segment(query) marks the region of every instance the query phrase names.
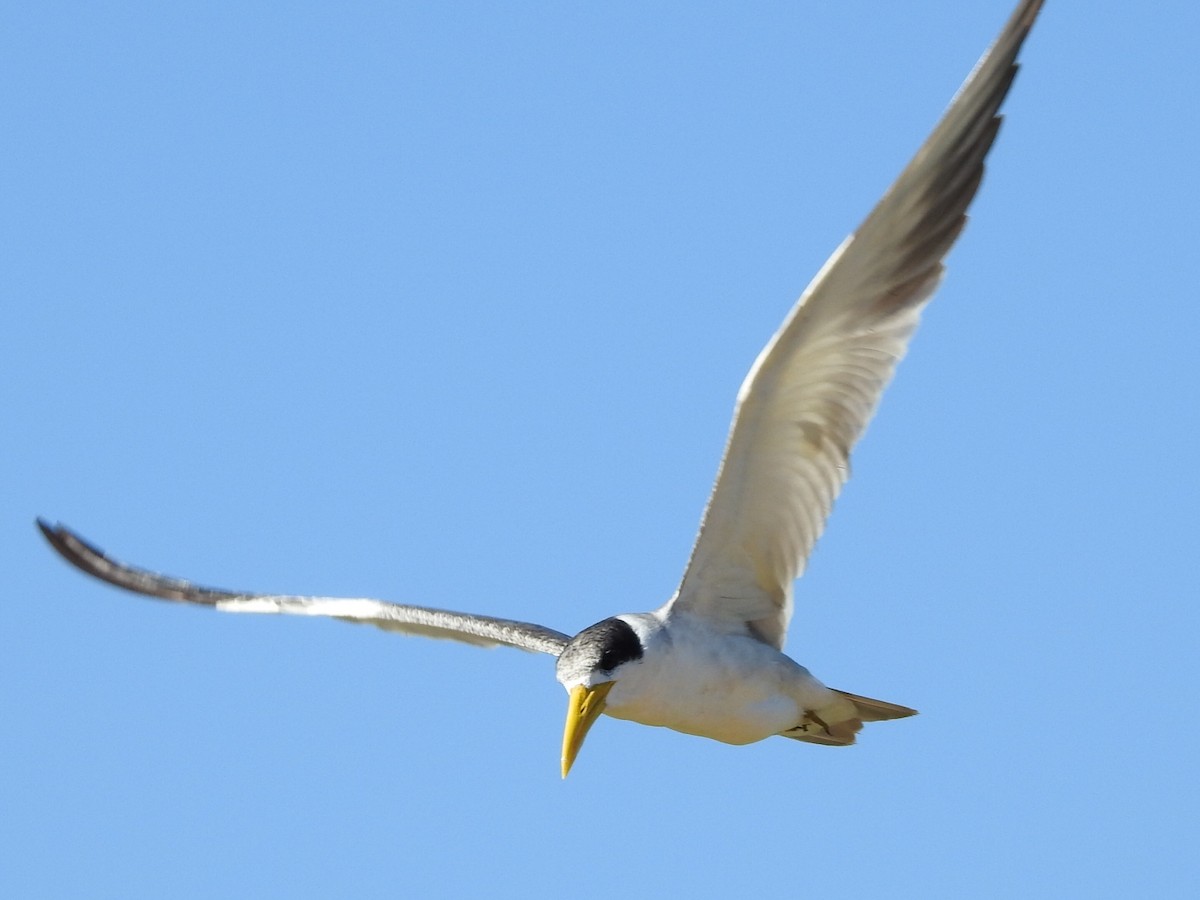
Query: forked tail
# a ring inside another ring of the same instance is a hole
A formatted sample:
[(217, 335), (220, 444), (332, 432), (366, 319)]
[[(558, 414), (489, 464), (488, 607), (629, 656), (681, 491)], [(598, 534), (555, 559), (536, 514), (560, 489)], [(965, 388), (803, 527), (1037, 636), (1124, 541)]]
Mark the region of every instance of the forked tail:
[(864, 722), (883, 721), (911, 716), (917, 713), (915, 709), (834, 689), (839, 698), (833, 703), (820, 709), (807, 712), (800, 725), (780, 734), (785, 737), (826, 746), (848, 746), (855, 743), (856, 737)]

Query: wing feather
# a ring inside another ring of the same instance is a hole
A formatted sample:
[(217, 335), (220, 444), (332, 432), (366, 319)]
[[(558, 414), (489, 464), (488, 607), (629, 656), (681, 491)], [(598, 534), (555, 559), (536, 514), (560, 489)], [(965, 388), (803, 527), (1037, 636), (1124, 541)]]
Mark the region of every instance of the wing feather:
[(125, 590), (162, 599), (211, 607), (225, 612), (283, 614), (328, 617), (352, 623), (368, 624), (393, 632), (459, 641), (480, 646), (504, 645), (557, 656), (569, 640), (568, 636), (552, 629), (529, 623), (369, 599), (296, 596), (236, 592), (202, 586), (119, 562), (62, 525), (51, 525), (39, 518), (38, 526), (48, 541), (64, 559), (87, 574)]
[(1042, 5), (1042, 0), (1023, 0), (950, 104), (934, 131), (865, 221), (831, 256), (753, 365), (740, 390), (726, 449), (689, 564), (669, 611), (697, 614), (733, 629), (748, 628), (766, 642), (782, 649), (792, 610), (792, 586), (804, 566), (849, 471), (849, 452), (864, 430), (917, 325), (920, 313), (943, 277), (943, 259), (965, 225), (967, 209), (983, 177), (983, 163), (1001, 125), (998, 110), (1015, 77), (1017, 55)]

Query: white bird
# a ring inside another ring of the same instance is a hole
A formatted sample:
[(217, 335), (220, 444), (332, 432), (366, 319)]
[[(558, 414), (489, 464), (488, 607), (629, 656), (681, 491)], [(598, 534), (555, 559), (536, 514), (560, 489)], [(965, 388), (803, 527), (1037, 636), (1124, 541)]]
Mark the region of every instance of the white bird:
[(79, 569), (119, 587), (154, 597), (211, 606), (224, 611), (325, 616), (399, 632), (556, 655), (556, 677), (570, 695), (560, 763), (565, 778), (592, 724), (601, 713), (738, 745), (775, 735), (836, 747), (852, 744), (863, 723), (914, 715), (910, 708), (830, 689), (781, 651), (793, 609), (792, 591), (848, 472), (848, 460), (944, 272), (943, 260), (966, 222), (965, 212), (983, 175), (983, 161), (998, 132), (1000, 106), (1017, 71), (1016, 58), (1044, 0), (1021, 0), (999, 37), (976, 66), (926, 142), (861, 226), (833, 252), (752, 366), (739, 391), (727, 445), (689, 563), (677, 592), (657, 611), (610, 617), (572, 637), (536, 624), (373, 600), (255, 594), (212, 589), (119, 563), (63, 526), (37, 522), (54, 549)]

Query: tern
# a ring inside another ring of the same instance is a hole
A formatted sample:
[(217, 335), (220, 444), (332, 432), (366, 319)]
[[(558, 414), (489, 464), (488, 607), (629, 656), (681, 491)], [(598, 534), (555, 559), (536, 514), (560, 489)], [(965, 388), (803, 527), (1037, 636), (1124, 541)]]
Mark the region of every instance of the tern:
[(490, 646), (505, 645), (557, 657), (556, 676), (570, 697), (560, 760), (564, 779), (600, 713), (734, 744), (746, 744), (777, 735), (817, 745), (852, 745), (864, 723), (914, 715), (908, 707), (831, 689), (782, 652), (793, 609), (793, 584), (800, 575), (848, 473), (849, 458), (944, 272), (943, 260), (960, 233), (1001, 120), (997, 112), (1017, 72), (1016, 57), (1044, 1), (1023, 0), (949, 105), (933, 132), (861, 226), (833, 252), (760, 354), (740, 387), (727, 443), (691, 556), (678, 589), (664, 605), (651, 612), (616, 615), (571, 636), (537, 624), (376, 600), (249, 593), (214, 589), (118, 562), (65, 527), (37, 521), (54, 550), (84, 572), (131, 592), (234, 612), (320, 616), (374, 625), (386, 630)]

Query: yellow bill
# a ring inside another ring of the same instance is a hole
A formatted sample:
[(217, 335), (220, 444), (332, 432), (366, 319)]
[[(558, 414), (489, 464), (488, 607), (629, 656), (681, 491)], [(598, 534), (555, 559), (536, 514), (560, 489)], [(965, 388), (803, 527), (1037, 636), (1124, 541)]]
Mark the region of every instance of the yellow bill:
[(610, 681), (590, 688), (581, 685), (572, 688), (569, 694), (568, 711), (564, 733), (561, 762), (562, 768), (562, 777), (566, 778), (572, 766), (588, 732), (605, 707), (605, 699), (615, 683)]

